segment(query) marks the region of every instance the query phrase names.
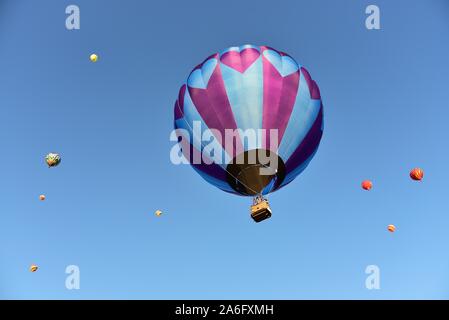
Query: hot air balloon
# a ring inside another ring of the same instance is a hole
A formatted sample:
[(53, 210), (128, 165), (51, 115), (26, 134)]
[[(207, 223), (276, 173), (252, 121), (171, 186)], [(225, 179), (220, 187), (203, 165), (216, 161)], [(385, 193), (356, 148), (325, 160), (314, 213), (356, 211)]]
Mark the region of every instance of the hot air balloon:
[(387, 230), (393, 233), (393, 231), (394, 233), (396, 229), (395, 225), (390, 224), (390, 225), (387, 226)]
[(40, 195), (39, 198), (42, 202), (43, 201), (46, 199), (46, 196), (44, 195)]
[(415, 168), (411, 170), (410, 175), (411, 179), (415, 180), (416, 181), (421, 181), (423, 179), (424, 173), (422, 169), (419, 168)]
[(364, 180), (362, 183), (362, 188), (365, 190), (369, 190), (367, 191), (371, 190), (373, 185), (371, 181), (369, 180)]
[(46, 162), (49, 167), (54, 167), (60, 164), (61, 160), (61, 158), (59, 154), (55, 153), (48, 153), (45, 158)]
[(265, 195), (282, 188), (294, 180), (308, 165), (317, 151), (323, 132), (323, 108), (319, 89), (307, 70), (286, 53), (264, 46), (245, 45), (238, 47), (232, 47), (210, 56), (199, 65), (193, 69), (186, 82), (180, 89), (174, 108), (174, 123), (180, 149), (190, 164), (206, 181), (224, 191), (234, 194), (254, 197), (251, 213), (252, 218), (258, 222), (270, 217), (272, 213)]
[(96, 54), (91, 54), (90, 57), (91, 62), (97, 62), (98, 60), (98, 55)]
[(31, 265), (29, 269), (31, 273), (32, 272), (36, 272), (38, 270), (38, 266), (33, 264), (34, 265)]

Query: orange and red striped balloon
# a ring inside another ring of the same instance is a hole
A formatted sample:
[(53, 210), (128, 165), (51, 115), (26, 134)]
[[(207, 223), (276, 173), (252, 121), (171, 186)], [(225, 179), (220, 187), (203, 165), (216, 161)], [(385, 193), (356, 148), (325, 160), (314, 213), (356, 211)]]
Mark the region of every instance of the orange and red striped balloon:
[(415, 168), (411, 170), (410, 175), (411, 179), (415, 180), (416, 181), (421, 181), (423, 179), (424, 175), (424, 173), (422, 169), (420, 168)]

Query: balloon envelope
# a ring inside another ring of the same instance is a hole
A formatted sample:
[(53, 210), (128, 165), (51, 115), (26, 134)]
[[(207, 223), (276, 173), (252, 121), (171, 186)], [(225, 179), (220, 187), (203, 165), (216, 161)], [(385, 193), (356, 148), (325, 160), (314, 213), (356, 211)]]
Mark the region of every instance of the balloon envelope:
[(366, 180), (362, 182), (362, 188), (365, 190), (371, 190), (373, 185), (371, 181), (370, 180)]
[(424, 173), (422, 169), (418, 168), (415, 168), (411, 170), (410, 175), (411, 179), (415, 180), (416, 181), (421, 181), (423, 179), (424, 175)]
[(387, 231), (394, 232), (395, 232), (396, 228), (394, 225), (390, 224), (391, 225), (388, 225), (387, 229), (389, 230)]
[(46, 162), (49, 167), (54, 167), (60, 164), (61, 160), (61, 158), (59, 154), (55, 153), (48, 153), (45, 158)]
[[(266, 46), (245, 45), (240, 47), (232, 47), (210, 56), (191, 72), (186, 82), (181, 88), (174, 109), (174, 125), (177, 130), (179, 144), (183, 154), (197, 172), (208, 182), (224, 191), (241, 195), (267, 194), (285, 186), (295, 179), (307, 166), (316, 152), (323, 133), (323, 110), (319, 88), (306, 69), (285, 53)], [(230, 145), (225, 138), (228, 130), (235, 132), (234, 139)], [(262, 152), (271, 159), (269, 165), (261, 160)], [(248, 132), (257, 134), (257, 138), (250, 140)], [(248, 159), (255, 155), (257, 159), (252, 164)], [(261, 173), (260, 168), (269, 168), (268, 172)]]

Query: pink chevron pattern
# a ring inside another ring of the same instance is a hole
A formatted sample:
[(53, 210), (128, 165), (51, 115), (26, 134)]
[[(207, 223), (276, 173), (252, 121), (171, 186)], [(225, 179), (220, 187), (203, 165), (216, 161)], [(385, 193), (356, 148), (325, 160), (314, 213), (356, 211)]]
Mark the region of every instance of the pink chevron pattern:
[(260, 52), (253, 48), (248, 48), (241, 51), (229, 51), (223, 54), (220, 58), (221, 63), (222, 63), (240, 72), (240, 73), (244, 73), (260, 56)]

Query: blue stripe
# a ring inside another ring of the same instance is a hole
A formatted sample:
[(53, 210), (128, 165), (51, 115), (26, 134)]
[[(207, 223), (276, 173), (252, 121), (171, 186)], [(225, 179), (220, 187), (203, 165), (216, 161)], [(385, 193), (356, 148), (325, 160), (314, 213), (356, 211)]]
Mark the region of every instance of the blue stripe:
[(281, 158), (286, 162), (304, 139), (318, 116), (321, 105), (321, 101), (319, 100), (311, 99), (309, 88), (307, 82), (302, 73), (301, 72), (298, 91), (294, 106), (286, 129), (283, 136), (280, 144), (278, 153)]
[[(224, 64), (220, 63), (221, 70), (227, 95), (233, 112), (237, 127), (244, 131), (248, 129), (254, 130), (257, 136), (257, 129), (262, 129), (263, 105), (263, 84), (262, 59), (260, 56), (243, 74)], [(254, 141), (251, 144), (245, 143), (241, 132), (243, 146), (245, 151), (261, 147), (262, 143), (261, 139)]]
[(284, 180), (280, 186), (277, 188), (279, 189), (283, 187), (292, 181), (299, 175), (304, 171), (309, 164), (316, 153), (318, 149), (318, 146), (317, 146), (313, 153), (302, 163), (292, 171), (287, 174)]

